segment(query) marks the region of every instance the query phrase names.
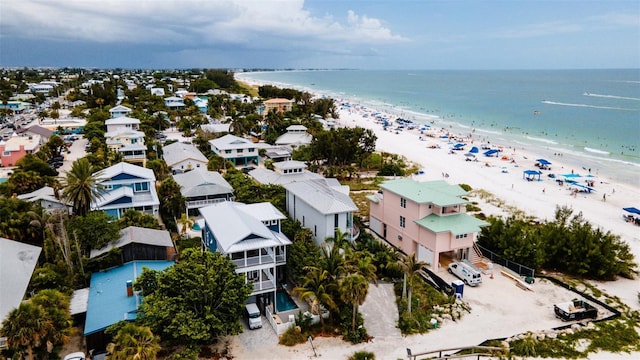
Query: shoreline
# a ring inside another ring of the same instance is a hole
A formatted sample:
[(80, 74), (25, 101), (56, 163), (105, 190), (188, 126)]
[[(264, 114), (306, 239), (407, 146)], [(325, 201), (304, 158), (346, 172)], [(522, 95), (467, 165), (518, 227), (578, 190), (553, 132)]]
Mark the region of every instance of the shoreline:
[[(464, 151), (451, 152), (449, 139), (427, 136), (419, 130), (387, 131), (370, 114), (377, 113), (388, 118), (394, 129), (397, 125), (394, 121), (399, 115), (384, 110), (352, 102), (347, 99), (333, 97), (340, 116), (335, 125), (351, 127), (357, 126), (372, 130), (377, 137), (376, 150), (397, 154), (416, 164), (424, 171), (424, 175), (412, 175), (417, 181), (437, 180), (444, 179), (450, 183), (466, 183), (476, 190), (483, 189), (499, 199), (507, 206), (513, 207), (541, 220), (553, 219), (557, 205), (573, 208), (575, 215), (579, 213), (594, 226), (619, 236), (630, 248), (636, 263), (640, 265), (640, 228), (623, 220), (623, 207), (640, 206), (640, 183), (630, 184), (606, 177), (593, 165), (592, 172), (595, 192), (575, 194), (567, 189), (567, 184), (559, 186), (554, 179), (547, 177), (549, 172), (559, 175), (573, 173), (584, 176), (589, 174), (589, 165), (574, 163), (575, 159), (569, 154), (559, 153), (549, 149), (547, 153), (527, 149), (523, 144), (508, 143), (495, 134), (484, 132), (473, 133), (470, 128), (462, 133), (453, 128), (431, 126), (439, 134), (450, 132), (450, 139), (469, 140), (468, 135), (473, 135), (473, 144), (468, 144)], [(590, 281), (591, 283), (620, 298), (633, 309), (640, 310), (640, 304), (637, 295), (640, 290), (640, 284), (637, 280), (619, 279), (611, 282)], [(470, 150), (470, 145), (480, 147), (483, 142), (495, 147), (501, 146), (503, 150), (499, 158), (484, 156), (481, 150), (477, 155), (478, 162), (466, 161), (464, 154)], [(551, 161), (551, 171), (544, 171), (539, 181), (526, 181), (523, 177), (523, 170), (540, 170), (533, 165), (539, 157)], [(243, 78), (242, 81), (254, 85), (263, 85), (263, 82)], [(433, 141), (441, 148), (430, 149), (426, 146)], [(509, 157), (508, 161), (500, 160), (503, 154)], [(442, 174), (450, 175), (446, 180)], [(313, 93), (314, 97), (324, 94)]]

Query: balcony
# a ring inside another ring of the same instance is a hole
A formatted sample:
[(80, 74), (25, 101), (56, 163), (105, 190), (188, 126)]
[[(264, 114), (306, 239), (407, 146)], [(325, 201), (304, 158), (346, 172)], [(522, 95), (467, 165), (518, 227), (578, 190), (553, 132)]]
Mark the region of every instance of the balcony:
[(144, 153), (142, 154), (131, 154), (127, 155), (126, 152), (124, 156), (123, 154), (123, 158), (126, 160), (137, 159), (146, 159), (146, 155)]
[(215, 198), (217, 199), (196, 200), (192, 201), (188, 201), (186, 202), (186, 206), (188, 209), (199, 208), (201, 207), (226, 201), (226, 199), (222, 198)]
[(262, 281), (253, 281), (255, 282), (249, 281), (249, 282), (253, 284), (253, 290), (252, 294), (255, 294), (269, 291), (273, 291), (276, 287), (276, 285), (274, 281), (268, 280), (264, 280)]
[(232, 262), (239, 268), (245, 268), (254, 266), (267, 265), (282, 265), (286, 263), (286, 259), (284, 254), (280, 254), (275, 256), (275, 262), (273, 256), (269, 255), (264, 255), (239, 259), (233, 259)]

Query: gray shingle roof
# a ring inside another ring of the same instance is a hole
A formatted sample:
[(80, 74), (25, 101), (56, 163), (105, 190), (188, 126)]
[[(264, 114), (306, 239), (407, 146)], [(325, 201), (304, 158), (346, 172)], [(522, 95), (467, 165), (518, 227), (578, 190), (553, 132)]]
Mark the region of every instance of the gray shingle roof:
[(331, 214), (357, 211), (357, 207), (348, 195), (348, 188), (329, 186), (330, 183), (324, 179), (319, 179), (300, 182), (295, 182), (284, 185), (286, 190), (315, 209), (319, 212), (326, 215)]
[(319, 179), (323, 179), (322, 175), (318, 174), (305, 170), (299, 173), (284, 174), (263, 168), (256, 168), (248, 173), (248, 175), (255, 179), (258, 183), (264, 184), (283, 185), (294, 182), (306, 181), (310, 180)]
[(226, 194), (233, 193), (233, 189), (231, 186), (218, 172), (208, 171), (204, 169), (196, 169), (185, 173), (173, 175), (174, 179), (181, 187), (181, 192), (184, 197), (192, 197), (210, 195)]
[(109, 244), (101, 249), (91, 249), (90, 258), (94, 258), (106, 253), (115, 248), (120, 248), (129, 244), (134, 243), (149, 245), (168, 247), (172, 247), (174, 246), (168, 231), (164, 230), (151, 229), (133, 226), (130, 226), (120, 231), (120, 237), (114, 242)]
[(204, 164), (208, 164), (208, 159), (199, 151), (197, 147), (191, 144), (186, 144), (181, 142), (177, 142), (169, 145), (164, 146), (163, 151), (163, 158), (169, 167), (171, 167), (176, 164), (180, 162), (188, 159), (192, 159), (196, 161), (202, 162)]

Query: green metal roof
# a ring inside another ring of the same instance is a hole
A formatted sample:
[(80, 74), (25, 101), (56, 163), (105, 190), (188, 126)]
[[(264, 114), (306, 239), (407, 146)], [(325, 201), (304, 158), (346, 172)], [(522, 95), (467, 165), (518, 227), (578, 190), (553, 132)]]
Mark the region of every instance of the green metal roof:
[(455, 214), (443, 216), (439, 216), (435, 214), (431, 214), (419, 220), (415, 221), (415, 223), (435, 233), (450, 232), (455, 235), (458, 235), (480, 231), (482, 226), (487, 226), (491, 224), (464, 213), (460, 214)]
[(450, 206), (460, 204), (465, 204), (468, 202), (460, 197), (468, 193), (458, 185), (452, 185), (440, 180), (425, 182), (419, 182), (409, 179), (398, 179), (383, 182), (379, 187), (392, 192), (417, 203), (431, 203), (437, 206)]

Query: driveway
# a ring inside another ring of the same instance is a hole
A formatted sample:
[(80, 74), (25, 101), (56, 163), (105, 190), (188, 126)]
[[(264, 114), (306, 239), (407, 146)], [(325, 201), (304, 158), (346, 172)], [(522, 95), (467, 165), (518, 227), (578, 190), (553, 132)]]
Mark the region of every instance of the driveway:
[(395, 298), (395, 295), (392, 283), (378, 282), (378, 285), (371, 283), (364, 303), (360, 306), (359, 310), (362, 314), (364, 321), (364, 325), (369, 335), (375, 337), (401, 337), (401, 331), (397, 328), (398, 318), (398, 310)]

